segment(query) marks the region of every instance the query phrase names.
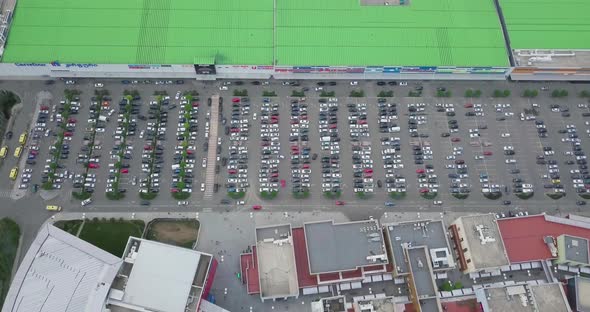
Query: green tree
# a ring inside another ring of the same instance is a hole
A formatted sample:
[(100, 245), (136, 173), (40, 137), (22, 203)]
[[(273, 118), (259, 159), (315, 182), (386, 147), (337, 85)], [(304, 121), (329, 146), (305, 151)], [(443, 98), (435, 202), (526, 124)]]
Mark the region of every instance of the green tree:
[(474, 92), (473, 91), (472, 89), (469, 89), (465, 91), (465, 97), (469, 98), (473, 97)]

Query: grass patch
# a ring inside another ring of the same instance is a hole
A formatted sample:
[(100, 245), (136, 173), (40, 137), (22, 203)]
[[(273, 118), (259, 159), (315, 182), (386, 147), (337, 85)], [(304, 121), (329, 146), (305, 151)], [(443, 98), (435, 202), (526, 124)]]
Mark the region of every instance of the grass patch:
[(172, 197), (178, 200), (184, 200), (188, 199), (191, 195), (191, 193), (185, 192), (174, 192), (176, 193), (172, 193)]
[(273, 191), (269, 192), (265, 191), (261, 191), (263, 192), (260, 192), (260, 197), (262, 197), (264, 199), (270, 200), (276, 198), (278, 194), (278, 191)]
[(65, 221), (58, 221), (53, 224), (54, 226), (75, 236), (77, 233), (83, 221), (81, 220), (69, 220)]
[[(110, 200), (119, 200), (124, 198), (125, 197), (125, 193), (123, 193), (116, 191), (117, 192), (113, 191), (115, 192), (108, 192), (106, 193), (106, 197)], [(115, 183), (114, 182), (113, 189), (115, 189), (115, 186), (119, 186)]]
[(146, 200), (152, 200), (156, 198), (158, 194), (159, 193), (153, 192), (150, 192), (146, 193), (140, 193), (139, 196), (141, 199)]
[(515, 193), (515, 197), (516, 196), (521, 199), (526, 200), (532, 197), (533, 195), (534, 197), (534, 192), (530, 192), (526, 193)]
[(244, 96), (248, 96), (248, 93), (246, 89), (242, 89), (242, 90), (235, 89), (233, 92), (234, 97), (235, 96), (239, 96), (243, 97)]
[(493, 91), (492, 97), (497, 98), (504, 98), (509, 97), (511, 93), (509, 89), (502, 90), (497, 89)]
[(525, 89), (522, 96), (528, 98), (533, 98), (537, 96), (538, 95), (538, 91), (533, 89), (534, 90)]
[(458, 199), (463, 200), (468, 198), (469, 196), (469, 194), (456, 193), (452, 193), (452, 196)]
[(113, 218), (109, 220), (104, 219), (102, 220), (93, 219), (86, 222), (80, 234), (80, 238), (120, 258), (123, 253), (128, 240), (129, 236), (141, 237), (145, 224), (142, 220), (117, 220)]
[(566, 97), (568, 96), (568, 91), (564, 89), (560, 89), (562, 90), (553, 90), (551, 94), (551, 96), (555, 98)]
[(465, 91), (465, 97), (470, 98), (479, 98), (481, 95), (481, 90), (480, 90), (469, 89)]
[(552, 199), (557, 200), (565, 196), (565, 193), (545, 193), (545, 195)]
[(451, 91), (446, 90), (448, 91), (437, 90), (436, 97), (451, 97), (452, 94)]
[(420, 97), (422, 96), (422, 92), (420, 91), (416, 91), (412, 90), (408, 92), (408, 97)]
[(84, 200), (90, 198), (92, 194), (91, 193), (82, 191), (80, 192), (73, 191), (72, 193), (72, 197), (78, 200)]
[(439, 192), (429, 192), (427, 193), (421, 193), (421, 197), (425, 198), (423, 199), (431, 200), (437, 197), (438, 193)]
[(387, 97), (392, 97), (394, 96), (394, 92), (391, 90), (387, 91), (381, 91), (378, 93), (378, 97), (384, 98)]
[(492, 193), (486, 193), (482, 194), (488, 199), (492, 200), (496, 200), (502, 197), (502, 193), (500, 192), (494, 192)]
[(590, 199), (590, 194), (587, 194), (583, 193), (578, 195), (580, 196), (580, 197), (584, 199)]
[(244, 197), (245, 196), (245, 192), (241, 191), (242, 192), (229, 192), (228, 191), (227, 196), (233, 199), (240, 199)]
[(323, 91), (320, 93), (320, 97), (334, 97), (335, 95), (335, 91)]
[(352, 90), (350, 93), (350, 97), (364, 97), (365, 95), (363, 90)]
[(302, 90), (294, 90), (293, 89), (291, 97), (292, 96), (293, 97), (303, 97), (305, 96), (305, 92)]
[(328, 192), (324, 192), (323, 194), (326, 198), (333, 199), (339, 198), (341, 195), (341, 191), (336, 192), (326, 191)]
[(264, 97), (276, 97), (277, 95), (275, 91), (272, 91), (264, 90), (263, 93), (262, 93)]
[(151, 222), (146, 230), (146, 237), (147, 239), (173, 245), (192, 249), (198, 238), (200, 224), (198, 220), (178, 219), (158, 219)]
[(305, 199), (309, 197), (310, 195), (309, 189), (301, 192), (293, 192), (293, 197), (297, 199)]
[(0, 221), (0, 306), (2, 306), (10, 285), (13, 266), (17, 251), (19, 239), (21, 233), (18, 224), (11, 219), (7, 218), (2, 218)]
[(398, 200), (402, 199), (406, 197), (406, 192), (390, 192), (389, 195), (390, 198)]

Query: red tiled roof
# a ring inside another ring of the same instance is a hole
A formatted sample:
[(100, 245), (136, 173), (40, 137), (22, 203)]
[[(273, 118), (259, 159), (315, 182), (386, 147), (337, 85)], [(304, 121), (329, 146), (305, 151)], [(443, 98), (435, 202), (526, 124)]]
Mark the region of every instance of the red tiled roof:
[(480, 304), (474, 299), (470, 299), (466, 300), (449, 302), (445, 302), (441, 304), (443, 308), (444, 311), (449, 312), (483, 312), (483, 309), (482, 309)]
[(304, 287), (317, 286), (317, 279), (315, 275), (311, 275), (310, 272), (306, 245), (305, 236), (303, 228), (293, 228), (292, 230), (294, 249), (297, 271), (298, 282), (300, 288)]
[(320, 282), (322, 282), (340, 280), (340, 274), (338, 273), (327, 273), (323, 274), (320, 274), (319, 276)]
[(362, 272), (360, 268), (359, 269), (352, 271), (350, 271), (342, 272), (342, 277), (343, 279), (358, 278), (362, 277)]
[(256, 294), (260, 293), (259, 276), (258, 270), (256, 265), (257, 261), (256, 256), (255, 247), (253, 247), (253, 253), (243, 254), (240, 257), (240, 262), (242, 273), (242, 280), (247, 286), (247, 290), (248, 294)]
[(543, 240), (543, 236), (552, 236), (556, 238), (560, 235), (565, 234), (590, 239), (590, 229), (548, 221), (545, 219), (545, 215), (538, 215), (534, 216), (503, 219), (499, 219), (498, 223), (501, 234), (510, 262), (514, 263), (549, 259), (553, 258), (547, 246)]
[(365, 272), (374, 271), (380, 271), (384, 270), (384, 269), (383, 265), (376, 265), (372, 266), (369, 266), (363, 267), (363, 269)]

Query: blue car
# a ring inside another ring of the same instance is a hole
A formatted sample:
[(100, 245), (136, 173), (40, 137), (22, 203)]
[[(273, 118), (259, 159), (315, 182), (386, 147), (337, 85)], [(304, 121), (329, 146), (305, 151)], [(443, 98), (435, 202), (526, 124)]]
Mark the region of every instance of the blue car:
[(385, 206), (390, 207), (396, 206), (395, 205), (395, 203), (393, 202), (387, 201), (389, 202), (385, 202)]

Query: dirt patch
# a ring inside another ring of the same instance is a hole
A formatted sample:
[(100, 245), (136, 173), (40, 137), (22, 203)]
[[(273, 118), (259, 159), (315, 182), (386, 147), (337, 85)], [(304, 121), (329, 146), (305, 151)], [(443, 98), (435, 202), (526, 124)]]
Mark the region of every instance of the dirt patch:
[(158, 221), (154, 221), (148, 230), (147, 239), (153, 240), (169, 244), (191, 248), (193, 244), (197, 241), (199, 228), (199, 222), (195, 220), (162, 220)]

